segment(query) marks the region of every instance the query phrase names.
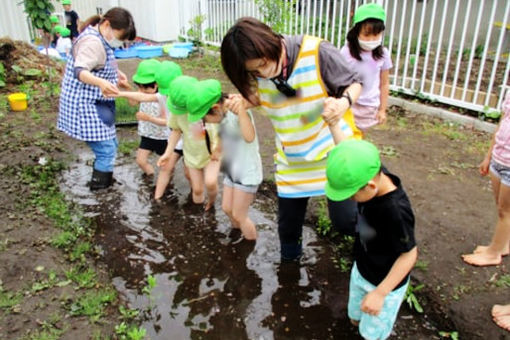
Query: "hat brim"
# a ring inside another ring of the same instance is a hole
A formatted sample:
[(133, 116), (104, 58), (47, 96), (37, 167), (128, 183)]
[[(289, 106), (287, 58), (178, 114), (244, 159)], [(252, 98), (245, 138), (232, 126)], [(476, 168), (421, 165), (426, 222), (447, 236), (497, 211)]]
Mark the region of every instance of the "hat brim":
[(163, 87), (158, 86), (158, 92), (163, 95), (168, 96), (170, 92), (170, 87), (165, 88)]
[(155, 82), (155, 78), (153, 77), (146, 77), (135, 74), (132, 78), (133, 81), (139, 84), (149, 84)]
[(335, 189), (330, 186), (329, 182), (326, 182), (325, 189), (325, 191), (327, 198), (333, 201), (343, 201), (348, 199), (352, 197), (359, 189), (354, 188), (350, 188), (340, 189), (342, 190)]
[(207, 111), (203, 112), (195, 113), (188, 113), (188, 120), (190, 123), (194, 123), (200, 121), (207, 113)]

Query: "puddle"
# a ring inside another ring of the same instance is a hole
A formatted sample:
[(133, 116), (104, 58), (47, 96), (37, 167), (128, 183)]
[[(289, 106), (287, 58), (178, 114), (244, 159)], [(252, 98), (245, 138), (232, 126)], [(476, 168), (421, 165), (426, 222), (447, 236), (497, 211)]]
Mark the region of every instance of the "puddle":
[[(153, 186), (142, 179), (141, 172), (133, 160), (124, 158), (117, 161), (114, 174), (117, 183), (108, 191), (91, 193), (86, 185), (91, 173), (90, 163), (93, 155), (84, 149), (78, 161), (62, 174), (61, 190), (72, 200), (82, 205), (89, 216), (95, 217), (97, 222), (96, 242), (113, 277), (113, 284), (131, 307), (139, 310), (149, 339), (156, 339), (358, 339), (357, 330), (350, 325), (346, 313), (349, 274), (340, 272), (331, 259), (334, 254), (328, 243), (317, 238), (313, 230), (305, 225), (303, 234), (304, 254), (301, 264), (279, 264), (279, 245), (277, 232), (276, 217), (253, 208), (249, 214), (258, 225), (259, 237), (256, 243), (239, 240), (239, 233), (232, 231), (227, 217), (222, 213), (219, 198), (214, 213), (204, 213), (201, 208), (190, 204), (189, 187), (183, 175), (180, 161), (171, 185), (162, 203), (156, 203), (151, 200)], [(148, 275), (152, 275), (157, 283), (149, 295), (142, 291)], [(418, 324), (428, 326), (426, 321), (418, 320)], [(261, 206), (264, 202), (257, 201), (253, 206)], [(409, 323), (409, 317), (398, 322)]]

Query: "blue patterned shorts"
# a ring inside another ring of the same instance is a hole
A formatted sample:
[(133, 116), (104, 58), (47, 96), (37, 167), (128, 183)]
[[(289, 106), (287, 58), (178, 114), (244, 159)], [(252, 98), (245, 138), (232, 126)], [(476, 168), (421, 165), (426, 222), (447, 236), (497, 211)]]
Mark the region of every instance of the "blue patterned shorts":
[(373, 316), (365, 313), (361, 311), (361, 304), (365, 295), (376, 288), (376, 287), (361, 276), (355, 262), (351, 272), (349, 292), (348, 313), (349, 319), (359, 322), (359, 332), (362, 337), (369, 340), (384, 339), (388, 338), (391, 334), (392, 329), (395, 322), (402, 302), (408, 287), (409, 281), (403, 286), (393, 291), (386, 296), (384, 303), (379, 315)]
[(506, 166), (500, 164), (492, 160), (491, 159), (490, 166), (490, 170), (496, 177), (500, 179), (501, 183), (506, 186), (510, 186), (510, 168)]

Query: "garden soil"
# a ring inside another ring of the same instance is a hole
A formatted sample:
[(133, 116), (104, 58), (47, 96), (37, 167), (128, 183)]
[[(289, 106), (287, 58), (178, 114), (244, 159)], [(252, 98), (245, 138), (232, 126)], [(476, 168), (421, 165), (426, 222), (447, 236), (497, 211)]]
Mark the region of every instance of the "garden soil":
[[(477, 167), (488, 147), (489, 135), (390, 107), (388, 123), (368, 132), (366, 138), (374, 142), (381, 150), (384, 163), (389, 170), (399, 175), (412, 203), (416, 217), (416, 234), (419, 250), (419, 267), (413, 271), (413, 285), (424, 284), (424, 288), (415, 293), (429, 318), (439, 331), (458, 332), (460, 339), (510, 339), (510, 333), (501, 330), (492, 321), (490, 315), (491, 306), (496, 303), (510, 303), (509, 259), (505, 258), (499, 267), (478, 268), (463, 264), (460, 255), (472, 251), (477, 244), (489, 243), (497, 215), (488, 179), (478, 176)], [(101, 322), (92, 322), (88, 317), (72, 317), (69, 306), (81, 290), (68, 286), (34, 290), (34, 283), (47, 280), (49, 270), (54, 270), (59, 278), (65, 280), (64, 271), (69, 269), (71, 265), (62, 252), (52, 247), (49, 240), (58, 232), (53, 222), (34, 207), (29, 198), (33, 188), (22, 180), (22, 166), (37, 164), (43, 158), (53, 158), (70, 162), (76, 158), (72, 151), (80, 148), (80, 144), (56, 131), (55, 126), (58, 99), (54, 97), (43, 100), (33, 99), (27, 112), (3, 112), (0, 121), (0, 167), (3, 175), (0, 179), (1, 194), (0, 199), (0, 292), (18, 292), (22, 295), (17, 304), (6, 306), (0, 300), (0, 339), (16, 339), (47, 330), (62, 330), (64, 339), (89, 339), (93, 333), (112, 334), (114, 325), (120, 321), (115, 305), (108, 308)], [(275, 200), (272, 158), (274, 152), (273, 131), (269, 122), (263, 115), (256, 115), (256, 122), (264, 165), (264, 184), (259, 193)], [(99, 256), (86, 259), (98, 272), (97, 288), (110, 286), (110, 277)], [(195, 66), (189, 68), (183, 63), (184, 73), (202, 78), (211, 77), (221, 79), (227, 91), (233, 91), (223, 74), (207, 72)], [(139, 60), (119, 61), (120, 68), (131, 76)], [(135, 131), (119, 129), (121, 138), (136, 139)], [(316, 209), (309, 209), (307, 221), (313, 224), (317, 218)]]

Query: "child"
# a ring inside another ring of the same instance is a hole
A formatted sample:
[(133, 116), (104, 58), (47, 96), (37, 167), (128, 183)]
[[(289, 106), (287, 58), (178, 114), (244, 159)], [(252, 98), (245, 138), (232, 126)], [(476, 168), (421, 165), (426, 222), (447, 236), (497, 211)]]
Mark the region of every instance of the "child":
[(502, 256), (509, 255), (510, 229), (510, 152), (509, 148), (510, 142), (510, 92), (507, 92), (503, 105), (503, 110), (504, 114), (502, 118), (497, 131), (494, 135), (492, 142), (485, 158), (478, 168), (482, 176), (489, 174), (492, 183), (492, 187), (499, 213), (499, 217), (491, 242), (488, 246), (479, 246), (474, 250), (473, 254), (463, 255), (463, 259), (466, 263), (477, 266), (482, 266), (499, 265), (502, 260)]
[(329, 199), (339, 201), (350, 198), (358, 203), (358, 218), (356, 228), (354, 251), (354, 263), (351, 273), (348, 308), (348, 315), (353, 325), (358, 325), (361, 336), (366, 339), (386, 339), (390, 335), (409, 282), (409, 274), (417, 259), (417, 249), (414, 236), (414, 217), (409, 200), (400, 183), (400, 179), (381, 166), (378, 150), (374, 145), (366, 141), (352, 139), (343, 141), (332, 150), (328, 158), (326, 174), (327, 178), (326, 194)]
[(56, 28), (59, 27), (59, 18), (55, 15), (51, 15), (50, 18), (50, 22), (52, 27), (51, 34), (52, 32), (52, 36), (51, 47), (55, 47), (57, 42), (58, 37), (56, 33), (58, 33), (57, 32)]
[[(166, 135), (164, 143), (158, 141), (161, 145), (161, 149), (155, 150), (148, 149), (141, 143), (139, 151), (137, 155), (137, 163), (144, 169), (138, 162), (139, 161), (150, 166), (149, 173), (154, 173), (154, 169), (147, 163), (147, 158), (151, 151), (156, 151), (159, 155), (163, 154), (168, 143), (169, 133), (167, 125), (170, 114), (167, 107), (167, 96), (170, 90), (170, 85), (174, 79), (183, 74), (182, 73), (180, 66), (172, 61), (163, 61), (159, 66), (155, 72), (154, 78), (158, 88), (158, 93), (153, 94), (146, 92), (120, 92), (119, 96), (126, 97), (131, 101), (146, 102), (143, 104), (149, 104), (158, 105), (158, 115), (150, 115), (143, 111), (136, 114), (139, 121), (139, 133), (142, 137), (142, 141), (148, 137), (143, 137), (144, 126), (155, 126), (158, 128), (165, 127)], [(154, 196), (155, 200), (159, 200), (163, 195), (172, 175), (175, 165), (182, 155), (182, 140), (179, 139), (169, 162), (165, 166), (161, 168), (158, 176)], [(186, 168), (184, 173), (188, 174)], [(147, 150), (149, 152), (144, 157)], [(142, 161), (145, 157), (145, 162)]]
[(193, 96), (189, 97), (187, 102), (188, 114), (188, 120), (193, 123), (203, 119), (207, 123), (220, 123), (220, 134), (223, 151), (222, 168), (224, 174), (222, 208), (230, 219), (234, 228), (240, 228), (245, 240), (255, 240), (257, 236), (255, 224), (248, 216), (248, 210), (255, 197), (258, 186), (262, 180), (262, 167), (258, 142), (252, 115), (245, 109), (242, 97), (234, 96), (228, 100), (221, 92), (221, 84), (216, 80), (211, 79), (198, 82), (193, 88)]
[(55, 26), (55, 30), (58, 37), (56, 45), (56, 50), (60, 53), (62, 57), (67, 57), (67, 56), (70, 51), (72, 47), (72, 43), (70, 38), (70, 30), (67, 28), (59, 26)]
[(387, 49), (382, 46), (382, 37), (385, 27), (385, 22), (386, 16), (383, 7), (375, 3), (371, 3), (360, 6), (356, 11), (353, 19), (354, 27), (347, 33), (347, 44), (342, 47), (341, 53), (354, 70), (358, 72), (362, 79), (363, 86), (361, 94), (357, 101), (352, 105), (356, 126), (362, 130), (365, 130), (377, 124), (383, 124), (387, 119), (386, 111), (389, 92), (389, 70), (393, 66)]
[[(205, 209), (206, 211), (213, 208), (218, 189), (217, 179), (220, 165), (219, 158), (219, 152), (217, 148), (217, 135), (214, 130), (216, 124), (207, 127), (200, 121), (194, 124), (189, 123), (187, 116), (188, 111), (186, 105), (189, 96), (194, 95), (193, 90), (193, 85), (197, 82), (196, 78), (185, 76), (180, 76), (172, 82), (169, 95), (168, 106), (172, 114), (170, 115), (169, 126), (173, 131), (168, 141), (168, 145), (164, 155), (158, 160), (158, 166), (163, 167), (171, 160), (172, 153), (181, 135), (183, 139), (183, 154), (185, 166), (188, 168), (192, 192), (192, 199), (195, 204), (201, 204), (205, 202), (204, 189), (205, 184), (208, 196), (208, 200)], [(210, 149), (206, 141), (210, 136)]]
[(73, 40), (79, 35), (78, 31), (78, 27), (80, 23), (79, 21), (79, 17), (76, 11), (72, 10), (71, 7), (71, 0), (62, 0), (62, 4), (65, 11), (65, 16), (66, 26), (71, 32), (71, 39)]

